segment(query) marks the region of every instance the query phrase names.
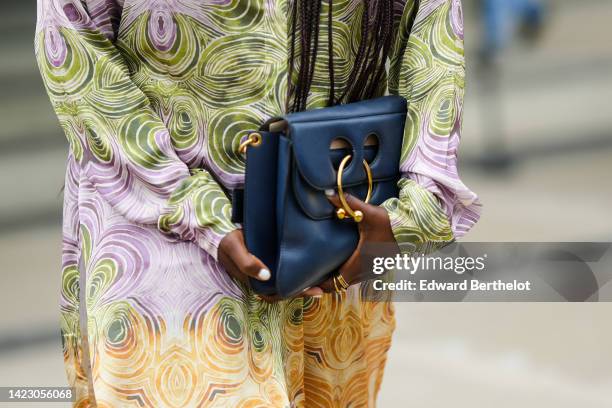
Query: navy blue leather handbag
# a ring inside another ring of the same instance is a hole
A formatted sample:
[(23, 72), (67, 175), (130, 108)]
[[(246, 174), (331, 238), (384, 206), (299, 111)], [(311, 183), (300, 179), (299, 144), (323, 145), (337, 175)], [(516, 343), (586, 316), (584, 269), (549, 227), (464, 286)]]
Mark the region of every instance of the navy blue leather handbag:
[[(235, 192), (233, 199), (234, 221), (242, 223), (247, 248), (270, 268), (272, 277), (267, 283), (251, 279), (251, 285), (257, 293), (285, 298), (301, 293), (304, 289), (319, 284), (336, 272), (355, 250), (359, 239), (358, 224), (363, 214), (350, 208), (344, 199), (344, 194), (351, 194), (376, 206), (398, 194), (399, 164), (407, 107), (406, 99), (398, 96), (386, 96), (376, 99), (291, 114), (268, 121), (259, 131), (251, 132), (241, 146), (241, 150), (246, 156), (246, 170), (244, 190)], [(325, 190), (336, 190), (343, 203), (343, 208), (337, 210), (326, 197)]]

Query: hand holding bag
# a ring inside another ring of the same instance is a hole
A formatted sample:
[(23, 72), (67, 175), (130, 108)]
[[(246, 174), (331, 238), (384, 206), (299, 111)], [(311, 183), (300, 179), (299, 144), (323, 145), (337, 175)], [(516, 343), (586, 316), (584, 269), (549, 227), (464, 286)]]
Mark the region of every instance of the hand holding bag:
[[(251, 285), (257, 293), (285, 298), (299, 294), (306, 288), (317, 285), (331, 276), (353, 253), (359, 241), (358, 223), (363, 215), (352, 210), (344, 200), (344, 194), (351, 194), (376, 206), (389, 198), (398, 196), (399, 165), (406, 114), (406, 100), (398, 96), (387, 96), (372, 100), (296, 113), (268, 121), (259, 131), (250, 133), (240, 149), (246, 154), (246, 170), (244, 191), (234, 194), (234, 219), (242, 223), (247, 248), (270, 268), (272, 277), (267, 283), (251, 279)], [(325, 190), (336, 190), (345, 208), (336, 209), (326, 197)]]

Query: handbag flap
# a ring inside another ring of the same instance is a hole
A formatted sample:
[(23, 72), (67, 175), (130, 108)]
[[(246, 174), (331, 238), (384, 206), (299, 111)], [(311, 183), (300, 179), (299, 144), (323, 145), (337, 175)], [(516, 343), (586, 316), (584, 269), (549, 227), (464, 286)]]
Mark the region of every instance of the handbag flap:
[(364, 183), (368, 179), (363, 165), (365, 140), (371, 135), (375, 135), (378, 141), (378, 152), (370, 164), (374, 182), (392, 178), (398, 174), (406, 114), (406, 100), (398, 96), (387, 96), (381, 98), (327, 108), (291, 114), (285, 117), (287, 137), (291, 139), (294, 159), (300, 174), (311, 187), (318, 190), (333, 189), (337, 184), (337, 171), (334, 167), (329, 147), (335, 139), (344, 139), (351, 147), (352, 157), (344, 172), (342, 184), (348, 187)]

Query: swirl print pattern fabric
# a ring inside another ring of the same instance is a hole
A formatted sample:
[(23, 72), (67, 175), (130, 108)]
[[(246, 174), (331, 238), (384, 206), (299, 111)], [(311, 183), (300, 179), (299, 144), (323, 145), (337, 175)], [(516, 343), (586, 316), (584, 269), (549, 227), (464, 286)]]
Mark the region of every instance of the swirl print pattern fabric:
[[(36, 55), (46, 88), (70, 146), (65, 180), (61, 309), (61, 329), (67, 377), (77, 392), (75, 407), (374, 407), (395, 322), (391, 304), (362, 302), (359, 287), (351, 287), (347, 293), (267, 304), (229, 278), (216, 259), (219, 241), (237, 226), (230, 222), (231, 205), (224, 191), (243, 183), (244, 161), (235, 151), (246, 132), (283, 111), (288, 84), (289, 26), (289, 0), (38, 0)], [(405, 137), (400, 198), (386, 201), (396, 239), (409, 251), (448, 241), (466, 232), (477, 220), (480, 206), (475, 195), (461, 183), (456, 170), (456, 153), (459, 140), (464, 77), (461, 5), (458, 0), (397, 0), (394, 28), (397, 33), (388, 74), (388, 91), (406, 96), (411, 104)], [(363, 7), (360, 0), (334, 1), (333, 24), (336, 88), (345, 88), (358, 46), (359, 28)], [(323, 29), (308, 108), (325, 107), (328, 97), (326, 33)]]

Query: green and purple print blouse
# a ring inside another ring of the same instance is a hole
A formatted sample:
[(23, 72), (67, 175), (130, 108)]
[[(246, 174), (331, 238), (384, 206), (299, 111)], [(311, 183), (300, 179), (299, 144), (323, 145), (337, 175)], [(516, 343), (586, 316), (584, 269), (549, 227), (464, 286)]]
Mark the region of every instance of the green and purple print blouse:
[[(64, 201), (61, 327), (68, 382), (78, 390), (75, 406), (230, 407), (374, 406), (394, 323), (392, 305), (361, 302), (358, 287), (343, 294), (266, 304), (231, 280), (217, 261), (218, 242), (229, 232), (239, 227), (230, 221), (231, 204), (223, 190), (240, 186), (244, 177), (244, 161), (237, 148), (247, 132), (283, 112), (287, 90), (291, 0), (38, 0), (36, 56), (51, 102), (69, 142)], [(408, 98), (409, 110), (402, 153), (400, 197), (385, 202), (397, 241), (405, 248), (417, 248), (431, 242), (447, 242), (466, 233), (480, 217), (478, 197), (461, 182), (457, 169), (465, 76), (461, 0), (395, 0), (394, 39), (387, 78), (388, 92)], [(357, 51), (363, 2), (359, 0), (334, 0), (332, 9), (336, 89), (345, 87)], [(324, 107), (328, 97), (327, 52), (320, 52), (307, 108)], [(327, 30), (320, 31), (320, 45), (327, 45)], [(323, 0), (322, 20), (331, 2)]]

